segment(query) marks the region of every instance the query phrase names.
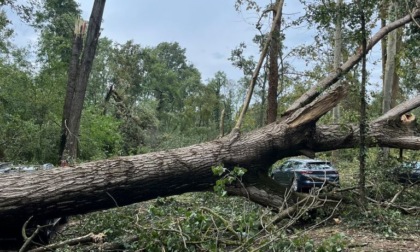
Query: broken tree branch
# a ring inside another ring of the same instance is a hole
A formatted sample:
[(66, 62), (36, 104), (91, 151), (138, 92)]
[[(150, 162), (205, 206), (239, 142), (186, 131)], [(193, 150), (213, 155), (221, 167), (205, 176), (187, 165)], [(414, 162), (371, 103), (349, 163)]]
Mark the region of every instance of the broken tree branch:
[(385, 121), (395, 120), (399, 119), (401, 115), (411, 111), (412, 110), (420, 106), (420, 95), (413, 98), (402, 103), (388, 111), (383, 115), (373, 121), (373, 123), (379, 123)]
[(27, 251), (30, 252), (34, 252), (51, 251), (51, 250), (63, 247), (67, 245), (71, 246), (83, 243), (92, 243), (90, 242), (97, 243), (102, 242), (105, 235), (101, 233), (97, 234), (90, 233), (84, 236), (74, 238), (64, 241), (52, 244), (34, 249)]
[[(282, 115), (283, 117), (289, 115), (298, 109), (306, 105), (311, 102), (325, 90), (336, 82), (345, 74), (355, 65), (362, 59), (363, 55), (363, 51), (359, 48), (354, 55), (347, 60), (337, 71), (332, 73), (310, 89), (292, 104)], [(391, 31), (411, 22), (415, 18), (420, 17), (420, 9), (416, 9), (411, 13), (383, 27), (375, 34), (372, 37), (368, 42), (366, 46), (366, 54), (384, 37)]]
[(282, 14), (282, 8), (283, 4), (278, 3), (276, 15), (272, 23), (270, 32), (269, 33), (267, 37), (257, 65), (253, 73), (247, 93), (241, 112), (238, 118), (235, 126), (233, 130), (232, 131), (234, 132), (239, 131), (251, 100), (253, 92), (259, 73), (260, 70), (265, 58), (268, 51), (269, 46), (272, 39), (273, 34), (276, 27), (276, 24), (280, 18)]

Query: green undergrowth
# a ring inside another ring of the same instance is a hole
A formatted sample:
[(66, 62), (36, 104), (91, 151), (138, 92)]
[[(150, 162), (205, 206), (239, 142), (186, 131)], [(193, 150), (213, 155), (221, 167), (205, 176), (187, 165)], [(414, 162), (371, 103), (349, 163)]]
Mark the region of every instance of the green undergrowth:
[(321, 251), (344, 251), (349, 244), (349, 238), (342, 233), (338, 233), (322, 239), (309, 236), (305, 231), (336, 225), (332, 219), (339, 218), (342, 222), (339, 227), (372, 231), (384, 237), (396, 237), (401, 234), (419, 231), (420, 227), (418, 218), (401, 214), (399, 211), (371, 206), (362, 215), (359, 207), (343, 205), (335, 209), (335, 213), (331, 216), (332, 208), (321, 208), (310, 212), (304, 215), (298, 220), (287, 219), (276, 225), (267, 225), (276, 214), (271, 211), (242, 198), (232, 197), (221, 197), (214, 193), (205, 193), (190, 193), (178, 196), (163, 198), (89, 214), (74, 217), (70, 218), (67, 225), (53, 242), (61, 241), (85, 235), (89, 233), (104, 234), (104, 240), (102, 244), (84, 244), (74, 247), (65, 247), (56, 251), (95, 251), (102, 246), (106, 251), (106, 246), (113, 244), (113, 251)]
[[(276, 214), (267, 209), (241, 198), (231, 197), (221, 197), (214, 193), (207, 193), (190, 193), (178, 196), (157, 199), (150, 201), (74, 217), (70, 218), (69, 223), (53, 242), (60, 240), (65, 240), (91, 233), (102, 233), (106, 236), (104, 242), (119, 244), (121, 249), (125, 251), (172, 251), (291, 251), (316, 251), (312, 239), (299, 237), (292, 238), (287, 234), (296, 230), (286, 229), (280, 225), (266, 225)], [(85, 244), (78, 247), (68, 247), (59, 251), (86, 251)]]

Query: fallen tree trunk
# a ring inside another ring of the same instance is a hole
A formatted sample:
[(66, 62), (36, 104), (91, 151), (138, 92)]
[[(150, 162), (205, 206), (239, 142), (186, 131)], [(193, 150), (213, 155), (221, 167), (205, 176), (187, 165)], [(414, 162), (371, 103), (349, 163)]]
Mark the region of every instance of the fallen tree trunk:
[[(77, 214), (130, 204), (155, 198), (195, 191), (209, 190), (218, 178), (212, 174), (211, 167), (221, 165), (230, 168), (238, 166), (248, 169), (245, 183), (258, 184), (258, 174), (267, 174), (269, 166), (279, 159), (289, 156), (298, 155), (300, 150), (309, 150), (315, 152), (354, 147), (358, 144), (357, 126), (317, 126), (311, 121), (303, 125), (293, 126), (296, 120), (285, 121), (274, 123), (245, 135), (232, 135), (213, 141), (173, 150), (85, 163), (72, 167), (18, 174), (5, 174), (1, 176), (0, 193), (0, 223), (11, 223), (26, 219), (33, 215), (36, 220)], [(397, 121), (385, 117), (380, 121), (374, 121), (370, 126), (367, 137), (369, 146), (385, 146), (403, 148), (420, 149), (420, 139), (417, 127), (408, 127)], [(317, 101), (318, 105), (325, 105), (326, 109), (311, 115), (317, 119), (329, 107), (333, 107), (335, 103), (328, 99)], [(400, 106), (400, 112), (405, 112), (406, 106)], [(397, 135), (400, 141), (394, 141)], [(277, 193), (282, 197), (282, 191)]]

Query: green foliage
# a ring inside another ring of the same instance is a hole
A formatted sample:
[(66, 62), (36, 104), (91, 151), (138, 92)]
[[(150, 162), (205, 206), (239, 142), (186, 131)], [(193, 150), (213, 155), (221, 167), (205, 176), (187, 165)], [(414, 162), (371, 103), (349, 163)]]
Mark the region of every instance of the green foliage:
[(143, 48), (131, 41), (124, 44), (117, 44), (106, 38), (100, 41), (97, 57), (94, 64), (87, 95), (87, 103), (102, 108), (103, 100), (111, 86), (119, 95), (122, 100), (118, 101), (108, 95), (106, 103), (106, 114), (115, 116), (121, 123), (119, 129), (123, 138), (123, 155), (141, 153), (147, 150), (166, 149), (178, 147), (213, 139), (219, 134), (219, 123), (222, 110), (225, 110), (224, 125), (225, 131), (229, 131), (232, 126), (234, 87), (230, 87), (230, 82), (223, 72), (216, 73), (214, 78), (210, 80), (207, 85), (201, 83), (200, 74), (194, 66), (188, 63), (185, 55), (186, 51), (177, 43), (161, 43), (155, 47)]
[(238, 167), (234, 167), (234, 169), (230, 170), (226, 168), (221, 165), (213, 167), (212, 166), (212, 171), (214, 175), (221, 177), (221, 178), (217, 180), (215, 186), (214, 185), (214, 190), (218, 195), (222, 196), (226, 196), (228, 194), (225, 190), (226, 185), (228, 185), (234, 182), (235, 181), (240, 181), (247, 170), (244, 168)]
[(322, 242), (318, 249), (315, 251), (320, 252), (338, 252), (343, 251), (346, 249), (347, 241), (345, 235), (341, 233), (338, 233), (323, 241)]
[(13, 34), (14, 32), (12, 28), (10, 28), (10, 22), (7, 18), (5, 11), (1, 10), (0, 11), (0, 56), (4, 56), (3, 55), (8, 53), (11, 46), (11, 44), (9, 40)]
[(120, 122), (117, 119), (110, 116), (102, 116), (96, 111), (90, 108), (86, 108), (83, 113), (81, 125), (81, 130), (80, 134), (81, 136), (79, 145), (80, 159), (85, 160), (93, 160), (104, 159), (113, 156), (121, 155), (122, 147), (122, 137), (119, 131)]
[[(277, 251), (317, 251), (314, 241), (307, 237), (291, 239), (282, 231), (282, 227), (274, 226), (261, 230), (260, 223), (269, 220), (273, 215), (269, 211), (241, 198), (220, 197), (213, 193), (206, 193), (196, 193), (166, 198), (161, 198), (151, 201), (120, 208), (112, 209), (98, 213), (94, 213), (69, 219), (71, 224), (62, 232), (63, 237), (59, 236), (55, 239), (68, 238), (92, 232), (105, 234), (105, 242), (113, 242), (126, 251), (135, 251), (139, 249), (150, 251), (159, 251), (163, 248), (167, 251), (214, 251), (219, 250), (224, 251), (237, 249), (241, 251), (263, 250), (270, 249)], [(321, 246), (328, 248), (333, 248), (332, 239), (337, 243), (336, 248), (343, 243), (338, 237), (328, 239), (332, 242)], [(72, 251), (83, 248), (83, 246), (71, 247)]]
[(37, 79), (33, 78), (31, 73), (26, 70), (21, 70), (31, 65), (25, 60), (25, 56), (22, 51), (17, 51), (11, 63), (1, 63), (0, 74), (0, 160), (11, 161), (18, 163), (25, 163), (29, 162), (36, 163), (56, 163), (57, 157), (59, 126), (55, 123), (59, 120), (55, 113), (58, 104), (54, 104), (56, 101), (54, 96), (49, 99), (45, 99), (45, 95), (48, 95), (50, 89), (44, 89)]
[(420, 55), (418, 49), (420, 45), (419, 38), (420, 40), (420, 28), (415, 24), (410, 24), (408, 28), (404, 30), (404, 34), (403, 38), (404, 42), (404, 50), (401, 50), (400, 53), (401, 65), (398, 70), (398, 75), (401, 76), (401, 81), (403, 92), (406, 96), (410, 96), (410, 94), (418, 92), (420, 89), (419, 82), (420, 84), (420, 75), (418, 72), (416, 67), (419, 63), (420, 59)]
[(50, 64), (53, 62), (64, 62), (65, 64), (64, 68), (67, 70), (67, 64), (69, 64), (72, 50), (73, 33), (75, 20), (80, 16), (81, 12), (77, 3), (73, 0), (42, 0), (37, 9), (33, 11), (35, 18), (32, 25), (41, 31), (41, 37), (39, 41), (40, 50), (39, 51), (39, 57), (44, 60), (46, 64)]
[(378, 207), (377, 205), (369, 204), (366, 212), (360, 215), (360, 209), (354, 206), (347, 206), (347, 210), (342, 213), (342, 217), (348, 221), (348, 226), (356, 228), (359, 230), (368, 230), (377, 234), (385, 238), (390, 238), (400, 236), (404, 234), (409, 234), (418, 232), (420, 225), (420, 221), (416, 218), (412, 216), (403, 214), (399, 210), (391, 209), (387, 209), (383, 207)]

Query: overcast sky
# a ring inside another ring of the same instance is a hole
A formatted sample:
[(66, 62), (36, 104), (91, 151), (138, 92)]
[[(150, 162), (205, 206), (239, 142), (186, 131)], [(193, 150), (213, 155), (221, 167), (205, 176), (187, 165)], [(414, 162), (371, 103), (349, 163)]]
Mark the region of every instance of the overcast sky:
[[(255, 25), (258, 17), (254, 11), (247, 11), (237, 12), (234, 7), (235, 0), (182, 0), (178, 1), (170, 0), (107, 0), (104, 12), (101, 37), (105, 36), (120, 44), (130, 40), (144, 47), (149, 46), (155, 46), (162, 42), (178, 42), (182, 48), (186, 48), (187, 59), (201, 72), (203, 81), (212, 78), (217, 71), (224, 71), (231, 80), (239, 80), (242, 76), (242, 72), (234, 67), (228, 59), (232, 50), (244, 41), (248, 46), (246, 53), (258, 60), (259, 54), (257, 46), (251, 42), (257, 32)], [(304, 27), (287, 29), (285, 44), (289, 48), (303, 43), (308, 44), (312, 43), (315, 32)], [(36, 40), (36, 36), (31, 29), (17, 19), (14, 19), (13, 27), (17, 33), (15, 40), (17, 44), (23, 45)], [(295, 18), (302, 15), (304, 11), (303, 7), (298, 0), (292, 0), (285, 3), (282, 14), (287, 18)], [(77, 0), (82, 10), (82, 15), (85, 20), (89, 19), (93, 4), (93, 0)], [(295, 61), (290, 63), (300, 70), (305, 66), (303, 62)], [(263, 7), (271, 0), (257, 0)], [(368, 70), (375, 70), (380, 74), (380, 67), (373, 67)], [(379, 54), (379, 46), (376, 46), (374, 54)], [(371, 53), (370, 58), (378, 58)]]
[[(258, 16), (252, 11), (238, 13), (234, 7), (235, 0), (183, 0), (179, 1), (169, 0), (158, 1), (154, 0), (108, 0), (105, 7), (103, 29), (102, 35), (120, 43), (124, 43), (131, 39), (143, 46), (155, 46), (161, 42), (178, 42), (182, 48), (186, 48), (187, 59), (198, 68), (202, 75), (203, 81), (213, 77), (217, 71), (225, 71), (230, 79), (238, 80), (242, 76), (242, 72), (234, 67), (228, 59), (232, 50), (244, 41), (248, 46), (248, 53), (258, 59), (258, 49), (251, 41), (256, 32), (255, 25)], [(83, 12), (83, 18), (88, 20), (94, 1), (79, 1)], [(293, 36), (303, 42), (305, 38), (310, 39), (307, 34), (311, 32), (304, 28), (298, 30)], [(290, 7), (294, 7), (293, 13), (301, 15), (304, 9), (286, 5), (285, 12), (291, 14)], [(261, 0), (259, 2), (265, 5), (271, 1)], [(299, 1), (295, 0), (295, 4), (299, 4)], [(299, 39), (298, 33), (302, 33)]]

